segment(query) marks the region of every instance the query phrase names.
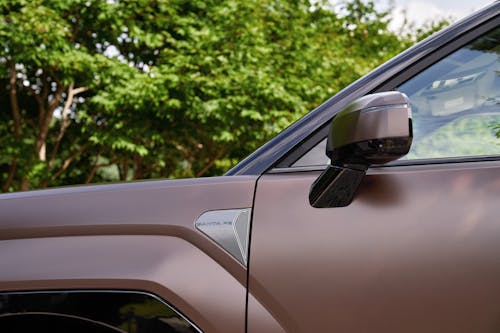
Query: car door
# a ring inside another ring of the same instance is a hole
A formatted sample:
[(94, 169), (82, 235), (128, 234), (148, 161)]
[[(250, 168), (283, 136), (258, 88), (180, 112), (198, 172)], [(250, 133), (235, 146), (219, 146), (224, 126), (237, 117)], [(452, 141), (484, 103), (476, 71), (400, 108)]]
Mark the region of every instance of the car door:
[(417, 72), (412, 68), (393, 80), (396, 84), (382, 86), (388, 90), (399, 90), (409, 97), (413, 111), (414, 140), (410, 152), (404, 159), (368, 170), (351, 204), (345, 207), (315, 208), (309, 204), (308, 197), (311, 185), (323, 170), (326, 157), (318, 154), (324, 141), (287, 167), (270, 169), (258, 179), (253, 213), (249, 270), (248, 332), (270, 331), (258, 319), (263, 317), (256, 306), (263, 306), (275, 321), (273, 330), (292, 332), (491, 332), (500, 330), (500, 125), (500, 29), (497, 24), (473, 39), (456, 43), (452, 50), (434, 54), (433, 59)]

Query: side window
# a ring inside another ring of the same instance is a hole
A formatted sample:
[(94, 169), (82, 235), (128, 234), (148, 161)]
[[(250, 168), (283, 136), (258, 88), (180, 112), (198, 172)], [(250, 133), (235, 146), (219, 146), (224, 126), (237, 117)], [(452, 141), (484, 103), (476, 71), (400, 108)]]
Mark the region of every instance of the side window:
[(292, 165), (292, 167), (299, 167), (329, 165), (330, 159), (325, 155), (326, 150), (327, 140), (325, 138), (295, 162)]
[(456, 51), (420, 73), (396, 89), (406, 94), (409, 98), (412, 105), (414, 138), (411, 149), (406, 158), (410, 160), (419, 159), (500, 155), (500, 138), (495, 137), (500, 125), (500, 29), (498, 28)]
[(51, 332), (60, 333), (67, 332), (82, 333), (86, 332), (109, 333), (123, 332), (132, 333), (152, 333), (169, 332), (176, 333), (201, 332), (170, 306), (154, 296), (146, 293), (126, 291), (81, 291), (59, 292), (16, 292), (0, 294), (0, 331), (5, 332)]
[[(413, 112), (413, 141), (410, 152), (402, 159), (411, 160), (439, 158), (474, 157), (500, 155), (500, 85), (500, 27), (479, 38), (442, 59), (395, 89), (406, 94), (410, 100)], [(324, 165), (329, 162), (325, 154), (326, 138), (293, 163), (293, 167)]]

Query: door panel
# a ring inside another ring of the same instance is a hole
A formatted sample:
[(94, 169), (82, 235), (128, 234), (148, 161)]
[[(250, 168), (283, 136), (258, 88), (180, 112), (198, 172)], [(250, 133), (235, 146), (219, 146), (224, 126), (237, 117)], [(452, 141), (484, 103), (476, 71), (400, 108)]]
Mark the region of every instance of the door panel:
[[(363, 181), (352, 204), (341, 208), (312, 208), (308, 202), (309, 188), (320, 172), (311, 172), (265, 175), (258, 181), (254, 211), (250, 260), (249, 291), (288, 332), (490, 332), (500, 330), (500, 162), (484, 162), (466, 164), (381, 168), (371, 170)], [(257, 332), (250, 324), (248, 332)], [(249, 306), (249, 319), (253, 310)]]
[(282, 333), (286, 332), (282, 325), (276, 319), (267, 309), (263, 307), (261, 303), (254, 298), (252, 294), (249, 294), (247, 305), (248, 312), (247, 325), (247, 332), (265, 332)]

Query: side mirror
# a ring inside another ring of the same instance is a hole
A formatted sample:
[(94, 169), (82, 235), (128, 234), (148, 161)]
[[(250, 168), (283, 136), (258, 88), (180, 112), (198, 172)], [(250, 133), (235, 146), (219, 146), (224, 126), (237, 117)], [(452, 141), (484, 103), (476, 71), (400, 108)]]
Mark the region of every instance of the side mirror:
[(411, 146), (412, 136), (411, 107), (407, 96), (399, 92), (393, 91), (368, 95), (356, 100), (336, 115), (332, 121), (327, 142), (326, 155), (330, 157), (331, 163), (312, 185), (309, 195), (309, 200), (311, 205), (318, 208), (329, 207), (343, 207), (351, 203), (355, 193), (369, 166), (373, 164), (383, 164), (401, 157), (407, 154)]

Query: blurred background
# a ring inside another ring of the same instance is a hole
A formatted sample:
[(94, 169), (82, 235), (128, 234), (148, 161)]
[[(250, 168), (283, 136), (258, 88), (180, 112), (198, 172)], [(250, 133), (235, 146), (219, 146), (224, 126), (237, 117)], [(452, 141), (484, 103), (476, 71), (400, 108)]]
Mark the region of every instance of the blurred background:
[(275, 0), (107, 0), (0, 0), (0, 191), (6, 192), (66, 185), (160, 178), (194, 177), (220, 175), (273, 136), (353, 81), (418, 41), (490, 2), (405, 0), (387, 1), (351, 0), (343, 1)]

